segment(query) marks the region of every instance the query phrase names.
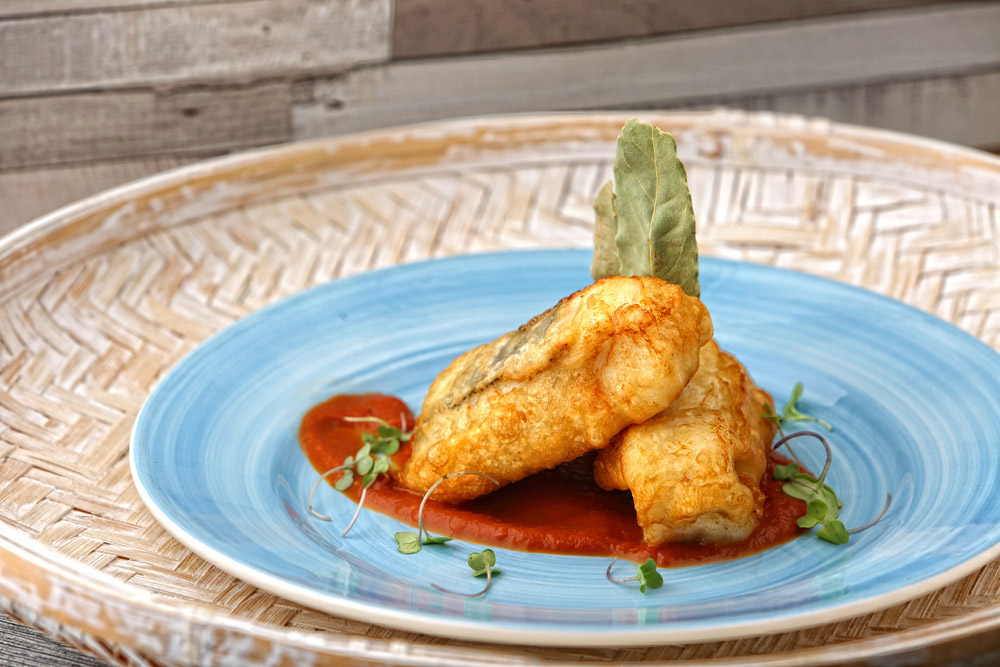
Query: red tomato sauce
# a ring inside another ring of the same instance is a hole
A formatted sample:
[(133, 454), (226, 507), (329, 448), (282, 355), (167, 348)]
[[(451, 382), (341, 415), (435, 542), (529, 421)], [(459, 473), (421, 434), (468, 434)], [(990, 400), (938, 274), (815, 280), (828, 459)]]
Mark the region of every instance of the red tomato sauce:
[[(476, 499), (455, 506), (429, 498), (424, 509), (424, 527), (432, 533), (481, 544), (532, 552), (613, 557), (640, 562), (651, 556), (660, 567), (681, 566), (738, 558), (778, 545), (805, 532), (796, 526), (796, 518), (805, 513), (805, 503), (784, 494), (771, 473), (773, 465), (789, 463), (785, 457), (772, 452), (762, 486), (765, 494), (764, 517), (747, 541), (730, 545), (689, 543), (672, 543), (654, 546), (644, 544), (629, 491), (605, 491), (595, 484), (592, 471), (594, 453), (537, 474)], [(299, 437), (304, 452), (319, 474), (337, 466), (362, 446), (361, 431), (375, 432), (376, 424), (344, 421), (344, 417), (376, 416), (397, 427), (411, 429), (415, 418), (404, 402), (394, 397), (380, 394), (337, 395), (312, 408), (301, 421)], [(390, 475), (381, 475), (367, 491), (365, 506), (416, 527), (420, 495), (397, 486)], [(406, 442), (392, 458), (395, 465), (403, 466), (411, 450)], [(357, 502), (362, 489), (358, 477), (345, 494)], [(328, 478), (332, 485), (340, 477), (339, 471)]]

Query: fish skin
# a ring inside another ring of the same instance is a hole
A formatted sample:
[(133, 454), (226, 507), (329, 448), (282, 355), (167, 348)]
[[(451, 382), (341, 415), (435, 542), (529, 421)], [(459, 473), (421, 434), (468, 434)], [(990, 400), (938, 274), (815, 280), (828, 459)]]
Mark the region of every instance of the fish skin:
[[(698, 368), (699, 350), (712, 336), (711, 318), (699, 299), (687, 296), (678, 286), (651, 277), (609, 277), (567, 297), (520, 328), (458, 357), (439, 375), (430, 388), (414, 430), (411, 456), (396, 479), (406, 488), (423, 493), (444, 474), (472, 469), (489, 475), (504, 485), (604, 446), (621, 428), (653, 417), (678, 396)], [(466, 475), (445, 480), (434, 493), (434, 498), (453, 503), (469, 500), (499, 487), (477, 476)]]

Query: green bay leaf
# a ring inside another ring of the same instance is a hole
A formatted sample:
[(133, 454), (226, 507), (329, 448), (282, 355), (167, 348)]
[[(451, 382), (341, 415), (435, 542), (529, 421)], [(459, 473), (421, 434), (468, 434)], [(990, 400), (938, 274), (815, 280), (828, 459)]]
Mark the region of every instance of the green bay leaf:
[(614, 207), (615, 196), (612, 182), (608, 181), (599, 191), (593, 205), (595, 216), (594, 243), (594, 253), (591, 268), (591, 274), (595, 281), (607, 277), (620, 275), (620, 262), (616, 243), (617, 223)]
[(651, 125), (632, 119), (626, 123), (618, 140), (618, 148), (613, 170), (615, 182), (614, 210), (617, 217), (616, 245), (620, 262), (620, 274), (627, 276), (654, 276), (679, 285), (688, 295), (699, 296), (698, 261), (693, 207), (685, 170), (677, 156), (675, 138)]

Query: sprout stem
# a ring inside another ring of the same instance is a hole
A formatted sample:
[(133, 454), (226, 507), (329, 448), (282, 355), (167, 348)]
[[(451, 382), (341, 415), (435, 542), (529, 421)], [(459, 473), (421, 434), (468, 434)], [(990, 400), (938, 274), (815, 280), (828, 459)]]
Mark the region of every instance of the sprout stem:
[(342, 537), (346, 537), (358, 518), (364, 503), (368, 486), (363, 486), (361, 494), (354, 514), (348, 525), (342, 533)]
[[(486, 575), (487, 579), (486, 584), (483, 590), (476, 593), (463, 593), (449, 590), (433, 583), (430, 585), (436, 590), (450, 594), (473, 598), (482, 596), (488, 592), (491, 586), (492, 578), (492, 566), (488, 566), (486, 569)], [(464, 473), (453, 473), (455, 475), (462, 474)]]
[[(811, 436), (819, 440), (824, 446), (826, 453), (826, 461), (821, 474), (817, 481), (819, 488), (815, 488), (798, 480), (791, 480), (805, 487), (817, 492), (823, 488), (824, 481), (830, 467), (832, 459), (832, 451), (826, 440), (820, 434), (810, 431), (800, 431), (782, 437), (771, 449), (777, 449), (782, 445), (795, 438), (803, 436)], [(801, 463), (797, 461), (801, 466)]]
[(316, 511), (313, 507), (313, 501), (315, 493), (320, 483), (330, 475), (335, 472), (345, 470), (350, 468), (350, 466), (341, 465), (330, 469), (322, 474), (316, 481), (312, 487), (309, 495), (308, 504), (308, 509), (313, 516), (322, 520), (330, 521), (331, 517), (327, 516)]
[(891, 504), (892, 497), (890, 492), (889, 492), (884, 506), (879, 514), (873, 519), (867, 523), (859, 527), (847, 531), (850, 534), (855, 534), (873, 526), (883, 518)]
[(422, 516), (426, 502), (437, 487), (445, 480), (454, 477), (464, 475), (474, 475), (485, 478), (498, 486), (502, 484), (487, 474), (476, 471), (460, 471), (458, 472), (450, 473), (443, 476), (434, 482), (424, 495), (419, 506), (417, 526), (418, 528), (418, 541), (422, 541), (425, 532), (429, 538), (430, 534), (424, 529)]
[(606, 576), (609, 581), (617, 583), (623, 583), (627, 582), (638, 581), (638, 576), (635, 576), (627, 578), (620, 578), (612, 577), (611, 572), (612, 567), (614, 566), (618, 559), (616, 555), (609, 565), (606, 572)]

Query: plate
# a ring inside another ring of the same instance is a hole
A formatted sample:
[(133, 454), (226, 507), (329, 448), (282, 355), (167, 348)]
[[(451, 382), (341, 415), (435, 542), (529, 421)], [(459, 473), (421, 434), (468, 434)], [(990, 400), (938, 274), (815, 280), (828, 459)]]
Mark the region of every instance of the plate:
[[(179, 540), (210, 563), (267, 591), (329, 613), (410, 631), (489, 642), (547, 645), (604, 646), (700, 642), (792, 630), (869, 612), (923, 594), (965, 575), (1000, 554), (1000, 358), (986, 345), (931, 315), (858, 288), (776, 268), (710, 258), (701, 261), (702, 289), (721, 345), (736, 354), (780, 406), (797, 380), (806, 384), (805, 407), (833, 424), (835, 457), (828, 480), (845, 504), (841, 517), (848, 527), (866, 523), (892, 491), (894, 503), (881, 523), (839, 547), (808, 536), (736, 561), (665, 570), (665, 586), (648, 594), (605, 580), (606, 559), (496, 550), (503, 574), (485, 598), (469, 599), (435, 591), (431, 583), (476, 589), (465, 559), (477, 547), (460, 541), (409, 556), (398, 553), (392, 536), (403, 524), (374, 512), (365, 512), (347, 539), (338, 536), (356, 506), (329, 488), (316, 503), (334, 522), (317, 522), (306, 512), (307, 494), (317, 476), (298, 448), (295, 431), (307, 408), (333, 394), (377, 391), (399, 395), (416, 411), (433, 377), (461, 352), (510, 330), (589, 282), (589, 250), (562, 250), (469, 255), (388, 268), (315, 287), (250, 315), (205, 342), (179, 363), (152, 392), (134, 424), (130, 455), (134, 481), (153, 514)], [(808, 450), (804, 458), (813, 468), (822, 466), (820, 452)]]

